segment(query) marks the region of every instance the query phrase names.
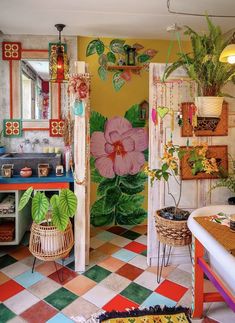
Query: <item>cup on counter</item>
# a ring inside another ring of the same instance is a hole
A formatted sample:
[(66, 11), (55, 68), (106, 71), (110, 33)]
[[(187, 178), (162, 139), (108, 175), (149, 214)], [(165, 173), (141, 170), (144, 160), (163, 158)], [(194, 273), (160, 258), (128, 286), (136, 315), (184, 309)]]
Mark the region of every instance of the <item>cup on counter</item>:
[(230, 217), (230, 230), (233, 232), (235, 232), (235, 214), (232, 214)]
[(52, 148), (51, 145), (48, 150), (49, 153), (54, 153), (55, 150), (53, 146)]
[(61, 151), (59, 147), (55, 147), (54, 150), (55, 153), (57, 154), (61, 153)]
[(48, 153), (49, 151), (49, 147), (43, 147), (43, 153)]

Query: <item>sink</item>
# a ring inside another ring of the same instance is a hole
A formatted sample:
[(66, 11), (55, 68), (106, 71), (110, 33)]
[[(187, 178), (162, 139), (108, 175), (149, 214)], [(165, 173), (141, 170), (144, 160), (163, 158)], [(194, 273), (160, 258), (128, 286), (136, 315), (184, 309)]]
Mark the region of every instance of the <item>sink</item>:
[(7, 153), (5, 154), (0, 156), (0, 167), (4, 164), (14, 164), (14, 175), (19, 175), (20, 171), (23, 167), (28, 167), (32, 168), (33, 174), (33, 175), (37, 175), (38, 173), (37, 168), (38, 170), (38, 164), (49, 164), (50, 170), (50, 172), (55, 172), (55, 170), (56, 166), (61, 164), (61, 154), (51, 153)]

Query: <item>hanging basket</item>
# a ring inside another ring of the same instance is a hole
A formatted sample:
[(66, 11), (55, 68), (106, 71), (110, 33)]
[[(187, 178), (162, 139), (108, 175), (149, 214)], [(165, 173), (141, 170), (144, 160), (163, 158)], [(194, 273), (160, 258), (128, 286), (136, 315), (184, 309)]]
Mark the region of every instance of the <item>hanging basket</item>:
[(223, 97), (207, 96), (202, 96), (198, 97), (195, 97), (195, 104), (198, 110), (198, 113), (199, 117), (218, 117), (221, 115), (223, 102), (224, 98)]
[(45, 223), (37, 224), (34, 221), (31, 228), (29, 247), (30, 252), (37, 258), (46, 261), (52, 261), (66, 257), (72, 249), (74, 242), (73, 232), (70, 220), (69, 223), (65, 231), (60, 231), (54, 226), (49, 226)]
[[(156, 226), (156, 231), (160, 242), (171, 246), (183, 246), (191, 244), (192, 239), (192, 235), (190, 230), (188, 228), (187, 224), (187, 220), (172, 220), (164, 218), (160, 216), (161, 210), (157, 210), (155, 218)], [(164, 209), (167, 211), (168, 208)]]

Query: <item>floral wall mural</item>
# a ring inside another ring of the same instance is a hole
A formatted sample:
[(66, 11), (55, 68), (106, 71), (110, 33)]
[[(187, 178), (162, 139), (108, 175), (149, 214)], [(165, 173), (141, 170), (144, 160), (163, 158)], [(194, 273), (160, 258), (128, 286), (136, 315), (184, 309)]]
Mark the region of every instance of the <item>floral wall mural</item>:
[(125, 113), (124, 117), (118, 116), (108, 119), (97, 112), (92, 112), (90, 121), (91, 131), (91, 180), (98, 184), (97, 193), (97, 198), (91, 208), (91, 223), (95, 226), (101, 226), (111, 224), (139, 224), (146, 218), (147, 213), (142, 207), (144, 197), (142, 194), (147, 177), (142, 170), (148, 155), (148, 132), (145, 126), (146, 121), (140, 119), (140, 106), (136, 103)]

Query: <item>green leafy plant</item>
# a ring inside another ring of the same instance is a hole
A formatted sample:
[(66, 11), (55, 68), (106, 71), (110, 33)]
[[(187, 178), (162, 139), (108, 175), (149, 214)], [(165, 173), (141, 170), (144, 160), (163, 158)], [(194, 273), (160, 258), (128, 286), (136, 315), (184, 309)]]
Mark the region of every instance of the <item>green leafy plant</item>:
[(45, 192), (38, 191), (34, 192), (33, 188), (31, 187), (25, 191), (20, 200), (18, 208), (20, 212), (28, 203), (31, 199), (32, 203), (31, 209), (33, 221), (39, 224), (45, 221), (46, 224), (55, 226), (58, 230), (63, 231), (67, 228), (70, 217), (73, 217), (76, 211), (77, 207), (77, 199), (75, 194), (71, 190), (67, 189), (62, 189), (59, 195), (55, 194), (50, 198), (50, 200), (46, 197)]
[(206, 17), (208, 29), (207, 34), (200, 34), (187, 26), (186, 27), (185, 35), (189, 36), (191, 42), (192, 52), (188, 53), (182, 52), (178, 53), (178, 60), (166, 68), (163, 79), (167, 79), (173, 71), (180, 67), (184, 68), (191, 79), (195, 81), (198, 87), (198, 96), (230, 96), (222, 92), (222, 88), (228, 81), (235, 81), (235, 65), (228, 64), (220, 62), (219, 59), (221, 53), (231, 40), (232, 39), (225, 39), (219, 26), (214, 25), (207, 15)]
[[(156, 55), (157, 51), (153, 49), (144, 50), (144, 47), (141, 45), (136, 43), (131, 46), (125, 43), (125, 40), (119, 39), (114, 39), (110, 41), (109, 46), (106, 46), (101, 39), (98, 38), (91, 41), (88, 45), (86, 49), (86, 57), (96, 54), (98, 55), (99, 68), (98, 69), (98, 74), (101, 80), (105, 81), (108, 77), (108, 72), (113, 73), (112, 81), (114, 89), (118, 92), (123, 86), (123, 85), (131, 79), (131, 74), (140, 74), (140, 70), (122, 71), (121, 68), (125, 63), (126, 59), (126, 50), (131, 47), (135, 48), (137, 53), (136, 60), (139, 66), (143, 67), (146, 70), (148, 70), (148, 66), (153, 57)], [(108, 70), (108, 66), (109, 67), (113, 65), (120, 65), (120, 70)]]
[(4, 147), (3, 140), (3, 128), (0, 132), (0, 147)]
[(230, 157), (232, 166), (230, 171), (228, 172), (226, 172), (222, 170), (220, 170), (220, 174), (219, 172), (220, 177), (216, 183), (216, 184), (211, 187), (211, 190), (215, 190), (214, 189), (223, 187), (229, 189), (231, 193), (235, 194), (235, 161), (230, 154), (229, 157)]

